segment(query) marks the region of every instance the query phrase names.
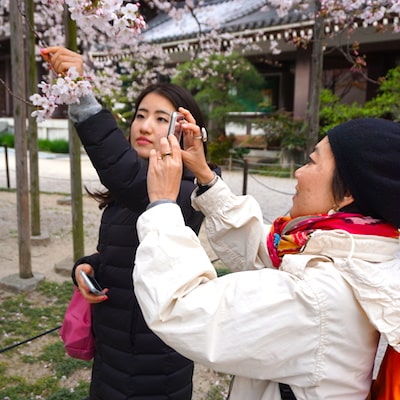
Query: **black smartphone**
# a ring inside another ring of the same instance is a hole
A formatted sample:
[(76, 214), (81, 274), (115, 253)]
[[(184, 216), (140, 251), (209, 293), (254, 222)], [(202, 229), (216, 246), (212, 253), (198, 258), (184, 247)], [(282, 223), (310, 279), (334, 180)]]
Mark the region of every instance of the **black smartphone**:
[(182, 133), (182, 129), (181, 124), (184, 120), (184, 115), (178, 112), (174, 112), (172, 113), (171, 114), (170, 121), (167, 136), (174, 134), (178, 141), (179, 142), (181, 142)]
[(96, 295), (104, 295), (103, 290), (99, 284), (94, 277), (88, 275), (82, 270), (79, 271), (79, 272), (82, 277), (87, 285), (88, 285), (90, 292)]

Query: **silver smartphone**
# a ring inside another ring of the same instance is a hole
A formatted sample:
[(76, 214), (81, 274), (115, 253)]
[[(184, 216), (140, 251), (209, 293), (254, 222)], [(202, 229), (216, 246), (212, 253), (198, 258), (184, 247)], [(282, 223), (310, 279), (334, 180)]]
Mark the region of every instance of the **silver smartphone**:
[(179, 143), (181, 141), (182, 133), (182, 129), (181, 124), (184, 120), (184, 115), (178, 112), (174, 112), (171, 114), (170, 121), (167, 136), (174, 134), (177, 139)]
[(87, 285), (88, 285), (90, 292), (96, 295), (104, 295), (103, 290), (99, 284), (94, 277), (88, 275), (82, 270), (79, 271), (79, 272), (82, 277)]

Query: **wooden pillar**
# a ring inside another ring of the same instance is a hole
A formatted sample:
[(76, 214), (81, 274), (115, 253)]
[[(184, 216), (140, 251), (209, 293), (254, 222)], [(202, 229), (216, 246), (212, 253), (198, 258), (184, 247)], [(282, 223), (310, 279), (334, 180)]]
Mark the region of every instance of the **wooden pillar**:
[[(69, 127), (69, 145), (70, 163), (71, 185), (72, 228), (73, 232), (73, 258), (76, 260), (84, 256), (84, 239), (83, 216), (82, 180), (81, 167), (81, 144), (72, 122), (69, 120), (68, 129)], [(67, 9), (65, 9), (65, 20), (66, 42), (66, 47), (73, 51), (77, 51), (77, 27), (75, 22), (71, 19)]]
[(15, 142), (16, 172), (17, 196), (18, 231), (19, 253), (19, 270), (20, 278), (32, 278), (30, 228), (29, 198), (28, 181), (27, 154), (26, 121), (26, 80), (24, 50), (24, 26), (22, 16), (23, 5), (21, 0), (10, 1), (10, 25), (11, 47), (12, 87), (14, 96), (13, 101), (14, 130)]
[(294, 92), (294, 107), (293, 114), (295, 119), (305, 119), (307, 112), (309, 98), (310, 78), (310, 71), (311, 67), (310, 58), (310, 52), (306, 50), (302, 49), (298, 49), (296, 53), (295, 79)]

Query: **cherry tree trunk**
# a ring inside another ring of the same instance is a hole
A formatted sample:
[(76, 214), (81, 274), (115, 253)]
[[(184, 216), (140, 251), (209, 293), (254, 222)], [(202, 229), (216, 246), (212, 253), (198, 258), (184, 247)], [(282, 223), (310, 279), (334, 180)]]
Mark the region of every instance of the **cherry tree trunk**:
[(319, 16), (320, 2), (316, 0), (316, 13), (315, 22), (313, 30), (313, 35), (311, 63), (311, 67), (310, 71), (311, 77), (310, 82), (309, 107), (307, 117), (309, 130), (308, 130), (306, 150), (308, 155), (310, 154), (318, 141), (319, 129), (319, 121), (320, 99), (322, 84), (323, 60), (323, 49), (324, 27), (324, 17)]
[(12, 70), (13, 108), (14, 126), (15, 150), (16, 164), (17, 204), (19, 257), (19, 274), (21, 279), (32, 278), (30, 228), (29, 200), (28, 179), (27, 156), (26, 119), (26, 82), (24, 48), (24, 26), (22, 16), (22, 12), (24, 9), (23, 1), (19, 0), (10, 1), (11, 66)]
[[(70, 120), (69, 122), (69, 142), (70, 164), (71, 186), (72, 227), (73, 239), (73, 256), (75, 260), (84, 256), (84, 239), (83, 216), (82, 182), (81, 169), (81, 147), (79, 139), (75, 131), (75, 128)], [(75, 22), (71, 20), (66, 9), (65, 14), (66, 47), (73, 51), (77, 51), (77, 28)]]
[[(38, 130), (36, 118), (32, 117), (29, 111), (28, 120), (28, 136), (30, 183), (30, 204), (31, 226), (31, 236), (41, 236), (40, 206), (40, 195), (39, 172), (38, 149)], [(28, 24), (26, 24), (27, 58), (27, 62), (28, 90), (31, 95), (37, 91), (38, 77), (35, 56), (35, 37), (32, 31), (32, 27), (34, 27), (34, 0), (27, 0), (27, 13)]]

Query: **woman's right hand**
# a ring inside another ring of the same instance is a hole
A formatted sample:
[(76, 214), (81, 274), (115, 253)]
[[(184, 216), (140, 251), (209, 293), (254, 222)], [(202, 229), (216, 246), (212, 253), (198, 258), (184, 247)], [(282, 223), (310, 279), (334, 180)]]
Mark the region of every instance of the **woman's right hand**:
[(201, 128), (197, 125), (195, 120), (191, 114), (187, 109), (180, 107), (178, 111), (183, 114), (187, 122), (182, 124), (182, 127), (184, 131), (184, 150), (181, 151), (183, 161), (186, 167), (190, 169), (200, 184), (209, 182), (214, 178), (214, 174), (209, 167), (205, 155)]
[(50, 47), (44, 48), (40, 50), (42, 56), (51, 66), (55, 73), (63, 75), (72, 67), (75, 67), (79, 75), (83, 77), (84, 69), (83, 59), (81, 55), (75, 52), (63, 47), (59, 46)]
[(108, 297), (106, 294), (108, 291), (108, 289), (103, 289), (103, 295), (96, 295), (90, 292), (89, 288), (79, 272), (83, 270), (87, 275), (93, 275), (94, 271), (91, 265), (87, 263), (79, 264), (75, 269), (75, 280), (82, 295), (88, 302), (93, 304), (102, 302), (108, 299)]

